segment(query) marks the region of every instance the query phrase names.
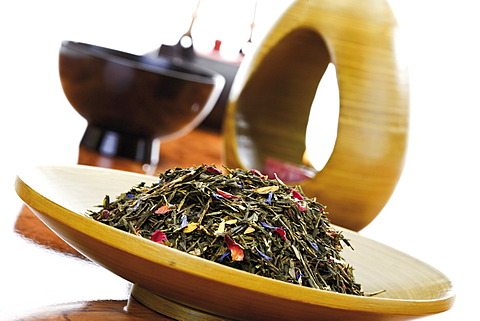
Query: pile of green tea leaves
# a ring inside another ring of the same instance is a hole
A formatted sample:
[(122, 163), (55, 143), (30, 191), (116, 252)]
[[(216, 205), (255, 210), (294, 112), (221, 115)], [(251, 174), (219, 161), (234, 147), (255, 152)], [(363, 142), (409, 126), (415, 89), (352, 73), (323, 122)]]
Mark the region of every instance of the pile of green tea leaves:
[(99, 211), (88, 213), (93, 219), (136, 235), (196, 256), (255, 274), (295, 284), (347, 294), (364, 295), (359, 284), (354, 281), (353, 268), (340, 256), (344, 245), (351, 247), (349, 241), (338, 231), (331, 227), (324, 206), (306, 197), (299, 186), (293, 187), (286, 185), (279, 179), (270, 179), (255, 170), (251, 171), (223, 168), (223, 172), (214, 166), (203, 165), (196, 167), (170, 169), (159, 175), (159, 182), (148, 186), (142, 182), (111, 201), (107, 195)]

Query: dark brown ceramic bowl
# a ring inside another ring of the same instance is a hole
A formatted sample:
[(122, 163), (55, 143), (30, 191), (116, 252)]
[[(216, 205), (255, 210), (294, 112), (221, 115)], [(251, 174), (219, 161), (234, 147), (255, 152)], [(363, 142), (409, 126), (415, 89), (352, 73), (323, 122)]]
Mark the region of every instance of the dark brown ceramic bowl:
[(80, 145), (94, 149), (105, 155), (124, 157), (147, 163), (151, 161), (152, 153), (159, 150), (154, 146), (161, 140), (174, 138), (187, 133), (197, 126), (209, 113), (217, 100), (224, 85), (224, 78), (219, 74), (184, 61), (163, 57), (140, 56), (84, 43), (64, 41), (61, 46), (59, 57), (59, 69), (62, 86), (66, 97), (78, 113), (86, 119), (89, 124)]

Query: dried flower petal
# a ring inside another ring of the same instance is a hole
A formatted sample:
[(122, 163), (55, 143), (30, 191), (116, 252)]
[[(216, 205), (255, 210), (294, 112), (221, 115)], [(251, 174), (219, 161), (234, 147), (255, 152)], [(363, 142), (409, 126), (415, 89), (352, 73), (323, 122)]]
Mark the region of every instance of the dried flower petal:
[(219, 189), (217, 189), (217, 193), (221, 196), (225, 198), (236, 198), (236, 196), (230, 193), (223, 191)]
[(268, 224), (264, 222), (260, 222), (260, 223), (263, 227), (268, 228), (275, 229), (275, 227)]
[(158, 243), (165, 245), (167, 245), (168, 239), (165, 233), (159, 230), (156, 230), (151, 236), (150, 240), (151, 240)]
[(181, 217), (181, 223), (180, 227), (181, 229), (186, 227), (188, 224), (188, 219), (186, 215), (184, 213)]
[(326, 233), (328, 235), (333, 238), (336, 238), (337, 236), (338, 235), (334, 232), (336, 231), (331, 230), (327, 230)]
[(169, 206), (171, 205), (165, 205), (161, 206), (156, 210), (153, 212), (156, 214), (165, 214), (171, 211), (173, 209)]
[(132, 206), (132, 210), (136, 210), (139, 206), (144, 198), (145, 197), (140, 197), (129, 206)]
[(272, 186), (266, 186), (258, 188), (254, 190), (256, 192), (262, 194), (270, 192), (274, 192), (278, 190), (279, 188), (279, 186), (274, 185)]
[(214, 234), (217, 236), (220, 236), (224, 235), (225, 229), (225, 221), (222, 220), (219, 225), (217, 229)]
[(302, 283), (302, 277), (305, 275), (299, 270), (298, 269), (295, 273), (295, 277), (297, 282), (301, 285)]
[(206, 166), (207, 168), (207, 172), (213, 173), (216, 174), (222, 174), (222, 171), (213, 166)]
[(225, 234), (224, 239), (227, 244), (227, 248), (230, 250), (232, 258), (235, 261), (243, 261), (244, 257), (243, 249), (242, 249), (240, 245), (235, 242), (230, 236), (229, 234)]
[(262, 252), (255, 246), (254, 249), (255, 247), (255, 249), (260, 255), (261, 256), (265, 259), (267, 260), (271, 260), (273, 258), (268, 256)]
[(244, 234), (249, 234), (254, 232), (256, 230), (252, 227), (250, 226), (246, 228), (244, 232)]
[(265, 201), (268, 205), (272, 205), (273, 193), (273, 191), (269, 191), (271, 192), (268, 192), (268, 196), (266, 201)]
[(111, 213), (110, 215), (110, 211), (106, 210), (103, 210), (102, 213), (102, 218), (106, 219), (110, 217)]
[(223, 254), (222, 254), (218, 260), (218, 262), (222, 262), (224, 258), (230, 254), (230, 250), (225, 251)]
[(192, 232), (198, 228), (199, 224), (200, 223), (191, 223), (187, 225), (183, 231), (184, 233), (188, 233)]
[(274, 232), (277, 232), (283, 240), (287, 240), (286, 235), (286, 234), (285, 230), (281, 227), (278, 227), (274, 229)]
[(286, 233), (283, 227), (277, 227), (271, 226), (264, 222), (260, 222), (261, 225), (266, 228), (273, 229), (273, 231), (279, 234), (282, 239), (287, 240), (286, 235)]
[(306, 207), (300, 204), (301, 203), (297, 201), (296, 203), (295, 201), (296, 206), (298, 207), (300, 211), (304, 212), (308, 209)]
[(290, 192), (292, 192), (292, 195), (295, 199), (300, 200), (304, 200), (303, 196), (297, 191), (295, 189), (291, 189)]
[(251, 169), (253, 170), (250, 170), (250, 174), (251, 173), (261, 178), (266, 180), (267, 178), (268, 180), (268, 175), (265, 175), (263, 174), (259, 171), (255, 169)]

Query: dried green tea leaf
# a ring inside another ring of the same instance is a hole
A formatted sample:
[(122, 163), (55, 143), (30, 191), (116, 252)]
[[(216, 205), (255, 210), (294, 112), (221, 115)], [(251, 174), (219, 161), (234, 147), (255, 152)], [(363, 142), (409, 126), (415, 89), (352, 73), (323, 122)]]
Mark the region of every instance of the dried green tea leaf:
[(305, 196), (300, 186), (288, 186), (278, 179), (270, 179), (255, 169), (250, 171), (224, 168), (223, 172), (214, 166), (204, 165), (190, 168), (174, 168), (159, 174), (159, 182), (150, 186), (141, 183), (120, 195), (113, 201), (110, 196), (106, 196), (99, 211), (89, 213), (95, 220), (136, 235), (199, 257), (262, 276), (313, 288), (355, 295), (364, 295), (359, 284), (355, 281), (352, 267), (340, 256), (344, 245), (351, 247), (350, 242), (330, 225), (325, 206)]

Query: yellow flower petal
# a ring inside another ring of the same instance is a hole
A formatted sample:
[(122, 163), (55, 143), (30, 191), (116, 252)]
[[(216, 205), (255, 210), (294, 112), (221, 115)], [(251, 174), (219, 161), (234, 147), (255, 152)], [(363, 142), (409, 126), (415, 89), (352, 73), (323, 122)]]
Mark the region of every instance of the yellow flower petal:
[(278, 190), (279, 188), (279, 186), (267, 186), (259, 188), (258, 188), (254, 190), (256, 192), (262, 194), (270, 192), (274, 192)]
[(215, 232), (215, 235), (220, 236), (222, 236), (224, 234), (225, 230), (225, 221), (222, 220), (220, 224), (219, 225), (219, 226)]
[(253, 227), (249, 226), (244, 232), (244, 234), (248, 234), (254, 232), (255, 230)]
[(185, 233), (189, 233), (195, 230), (196, 230), (199, 225), (199, 223), (191, 223), (189, 224), (184, 228), (183, 232)]

